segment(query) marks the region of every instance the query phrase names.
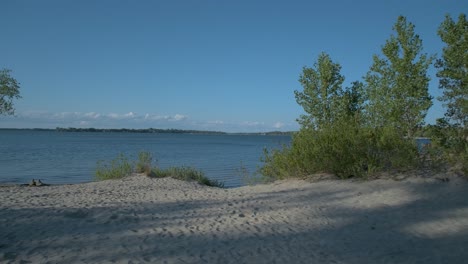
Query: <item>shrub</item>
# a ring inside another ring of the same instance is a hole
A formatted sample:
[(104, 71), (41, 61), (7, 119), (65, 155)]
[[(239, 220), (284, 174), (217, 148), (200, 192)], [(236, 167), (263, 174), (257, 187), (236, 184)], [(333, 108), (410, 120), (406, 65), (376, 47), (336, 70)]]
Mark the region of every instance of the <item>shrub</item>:
[(293, 136), (291, 147), (285, 146), (280, 150), (266, 151), (263, 158), (264, 165), (260, 170), (261, 174), (272, 180), (294, 177), (305, 177), (311, 174), (322, 172), (333, 173), (341, 178), (360, 177), (365, 178), (379, 171), (397, 169), (409, 169), (416, 165), (418, 154), (416, 144), (410, 140), (402, 138), (395, 129), (387, 128), (370, 129), (362, 127), (353, 122), (344, 121), (324, 127), (320, 130), (307, 129), (303, 128)]
[(182, 166), (183, 167), (171, 167), (163, 170), (159, 168), (153, 168), (151, 175), (158, 178), (171, 177), (175, 179), (189, 181), (194, 180), (201, 184), (214, 187), (218, 187), (223, 188), (224, 184), (216, 180), (211, 180), (204, 175), (204, 173), (196, 169), (190, 167), (186, 167)]
[(133, 170), (132, 164), (127, 159), (124, 154), (119, 154), (117, 158), (109, 162), (101, 161), (98, 162), (95, 174), (95, 179), (99, 180), (103, 180), (112, 179), (122, 178), (131, 174)]
[(440, 163), (445, 163), (451, 166), (455, 171), (468, 177), (468, 129), (449, 123), (447, 119), (442, 118), (437, 120), (436, 124), (429, 127), (428, 133), (431, 138), (431, 145), (429, 149), (429, 158), (432, 162), (436, 161)]
[(151, 165), (153, 158), (150, 152), (144, 151), (142, 151), (138, 153), (138, 159), (135, 166), (135, 171), (138, 173), (143, 173), (147, 175), (148, 177), (151, 173)]

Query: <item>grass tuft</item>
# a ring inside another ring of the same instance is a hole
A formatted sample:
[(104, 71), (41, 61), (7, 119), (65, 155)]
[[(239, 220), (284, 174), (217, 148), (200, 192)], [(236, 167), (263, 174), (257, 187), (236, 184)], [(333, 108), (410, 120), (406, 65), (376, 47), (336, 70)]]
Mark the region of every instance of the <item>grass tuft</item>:
[(138, 173), (143, 173), (148, 176), (150, 176), (152, 170), (151, 166), (153, 158), (151, 153), (146, 151), (142, 151), (138, 153), (138, 159), (135, 166), (135, 171)]
[(95, 179), (100, 180), (117, 179), (122, 178), (131, 174), (133, 170), (132, 164), (130, 163), (125, 155), (121, 153), (118, 157), (110, 161), (111, 162), (99, 161), (97, 162), (97, 166), (95, 174)]
[(183, 167), (172, 167), (165, 169), (153, 168), (151, 175), (154, 177), (159, 178), (169, 177), (180, 180), (189, 181), (196, 181), (201, 184), (209, 186), (214, 187), (224, 188), (224, 183), (220, 182), (216, 180), (212, 180), (206, 177), (203, 172), (194, 168), (182, 166)]
[(95, 179), (98, 180), (119, 179), (131, 175), (133, 171), (139, 173), (143, 173), (150, 177), (160, 178), (169, 177), (180, 180), (189, 181), (195, 181), (201, 184), (214, 187), (224, 188), (224, 183), (216, 180), (212, 180), (205, 176), (203, 172), (194, 168), (182, 166), (183, 167), (172, 167), (165, 169), (161, 169), (156, 167), (152, 168), (151, 165), (153, 158), (150, 152), (143, 151), (138, 154), (138, 159), (135, 164), (135, 171), (132, 164), (123, 153), (118, 155), (120, 156), (109, 162), (101, 161), (97, 162), (97, 166), (95, 174)]

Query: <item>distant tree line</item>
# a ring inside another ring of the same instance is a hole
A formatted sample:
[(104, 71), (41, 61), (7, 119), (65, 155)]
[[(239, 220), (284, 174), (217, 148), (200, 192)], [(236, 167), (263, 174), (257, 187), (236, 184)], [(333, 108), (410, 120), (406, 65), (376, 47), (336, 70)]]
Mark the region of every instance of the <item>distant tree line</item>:
[(226, 134), (225, 132), (213, 131), (188, 130), (176, 129), (159, 129), (155, 128), (141, 129), (130, 129), (126, 128), (116, 129), (112, 129), (90, 128), (72, 128), (74, 127), (64, 128), (58, 127), (54, 130), (61, 132), (100, 132), (123, 133), (161, 133), (184, 134)]
[(160, 133), (187, 134), (196, 134), (219, 135), (238, 135), (277, 136), (290, 136), (294, 134), (294, 131), (285, 131), (255, 132), (229, 132), (213, 131), (193, 130), (171, 129), (158, 129), (154, 128), (142, 129), (131, 129), (127, 128), (115, 129), (85, 128), (76, 128), (70, 127), (66, 128), (58, 127), (54, 129), (46, 128), (0, 128), (0, 130), (21, 130), (44, 131), (73, 132), (91, 132), (102, 133), (106, 132), (113, 133)]
[[(178, 129), (159, 129), (155, 128), (139, 129), (130, 129), (126, 128), (116, 129), (87, 128), (76, 128), (70, 127), (66, 128), (58, 127), (54, 130), (61, 132), (100, 132), (123, 133), (161, 133), (184, 134), (197, 134), (220, 135), (269, 135), (267, 136), (276, 135), (291, 135), (295, 132), (272, 131), (268, 132), (239, 133), (232, 133), (217, 131), (190, 130)], [(53, 130), (51, 129), (40, 129), (43, 130)], [(33, 130), (39, 130), (38, 128)]]

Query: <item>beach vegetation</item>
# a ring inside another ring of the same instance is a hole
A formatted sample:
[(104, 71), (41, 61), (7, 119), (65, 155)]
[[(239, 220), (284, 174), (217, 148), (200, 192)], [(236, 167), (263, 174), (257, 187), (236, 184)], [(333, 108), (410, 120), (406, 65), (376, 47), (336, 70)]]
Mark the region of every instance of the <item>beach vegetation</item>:
[(411, 169), (417, 165), (418, 161), (417, 147), (415, 143), (400, 136), (394, 128), (386, 127), (373, 129), (359, 126), (352, 122), (343, 122), (329, 126), (319, 130), (302, 129), (294, 135), (290, 146), (283, 146), (280, 150), (265, 151), (263, 159), (264, 164), (260, 171), (262, 175), (272, 179), (283, 179), (291, 177), (305, 177), (317, 173), (332, 173), (344, 179), (354, 177), (366, 178), (378, 172), (392, 170), (399, 171)]
[(152, 162), (153, 158), (151, 153), (147, 151), (141, 151), (138, 153), (138, 157), (135, 166), (135, 172), (139, 173), (143, 173), (148, 176), (151, 174), (152, 170)]
[(0, 72), (0, 115), (14, 115), (15, 108), (14, 110), (13, 100), (21, 98), (19, 90), (20, 86), (16, 79), (11, 76), (11, 69), (2, 69)]
[(183, 166), (177, 167), (171, 167), (164, 169), (154, 166), (152, 167), (153, 156), (150, 152), (144, 151), (140, 151), (138, 155), (136, 162), (131, 162), (124, 154), (120, 154), (114, 159), (109, 162), (103, 161), (98, 161), (95, 174), (95, 179), (98, 180), (119, 179), (130, 175), (134, 172), (138, 173), (142, 173), (149, 177), (160, 178), (170, 177), (175, 179), (187, 181), (195, 181), (201, 184), (213, 187), (217, 187), (224, 188), (224, 183), (216, 180), (210, 179), (200, 170), (190, 167)]
[(429, 148), (425, 149), (428, 163), (438, 169), (450, 169), (458, 173), (468, 176), (468, 143), (467, 145), (468, 136), (467, 129), (451, 123), (445, 118), (438, 118), (435, 125), (429, 125), (426, 129), (426, 135), (432, 140)]
[(307, 67), (303, 67), (303, 71), (299, 80), (304, 90), (294, 92), (297, 103), (303, 108), (305, 113), (297, 120), (302, 127), (308, 129), (319, 129), (339, 118), (342, 111), (342, 84), (345, 78), (340, 74), (341, 66), (337, 63), (333, 62), (328, 54), (322, 52), (318, 57), (317, 61), (312, 68)]
[(460, 14), (458, 21), (454, 21), (448, 14), (439, 28), (438, 33), (445, 45), (442, 52), (442, 57), (437, 60), (435, 65), (438, 70), (437, 75), (439, 78), (439, 86), (442, 90), (443, 94), (439, 99), (446, 104), (447, 110), (445, 115), (448, 121), (458, 127), (466, 127), (468, 124), (468, 74), (468, 22), (465, 14)]
[(166, 169), (157, 168), (153, 168), (151, 175), (152, 177), (161, 178), (169, 177), (180, 180), (189, 181), (195, 181), (203, 185), (214, 187), (218, 187), (223, 188), (224, 184), (219, 181), (210, 179), (205, 176), (203, 172), (197, 169), (190, 167), (182, 166), (180, 167), (170, 167)]
[(391, 36), (382, 49), (383, 56), (375, 55), (373, 63), (363, 82), (356, 81), (349, 87), (343, 87), (344, 77), (340, 72), (341, 68), (340, 64), (333, 61), (328, 54), (321, 53), (312, 68), (304, 67), (300, 76), (299, 81), (303, 89), (295, 92), (296, 101), (306, 112), (297, 120), (301, 127), (299, 131), (293, 135), (291, 144), (283, 146), (280, 150), (266, 150), (262, 159), (263, 165), (259, 172), (268, 180), (282, 179), (290, 177), (304, 177), (317, 173), (332, 173), (343, 179), (353, 177), (366, 178), (382, 171), (403, 171), (417, 167), (420, 160), (417, 145), (413, 138), (422, 124), (432, 99), (428, 92), (428, 82), (427, 69), (434, 58), (422, 53), (422, 41), (414, 31), (414, 25), (407, 22), (405, 17), (399, 17), (394, 27), (397, 36)]
[(411, 23), (407, 21), (405, 17), (399, 16), (393, 28), (397, 35), (391, 35), (382, 48), (382, 55), (373, 55), (373, 63), (364, 78), (368, 97), (366, 108), (367, 119), (371, 127), (394, 127), (401, 135), (409, 138), (413, 138), (420, 127), (424, 124), (424, 120), (428, 110), (432, 104), (432, 98), (429, 94), (428, 88), (430, 79), (427, 73), (429, 67), (434, 59), (434, 57), (422, 52), (423, 48), (421, 39), (414, 31), (415, 26)]
[(445, 158), (456, 170), (468, 177), (468, 73), (468, 22), (465, 14), (460, 14), (456, 22), (448, 15), (439, 27), (438, 34), (445, 45), (443, 49), (441, 58), (437, 60), (435, 65), (438, 70), (437, 75), (439, 78), (439, 88), (443, 90), (443, 95), (439, 98), (447, 109), (444, 118), (438, 119), (436, 125), (432, 127), (432, 132), (431, 137), (435, 147), (439, 148), (439, 154), (443, 153)]
[(97, 161), (97, 167), (95, 173), (95, 180), (101, 180), (116, 179), (131, 175), (133, 171), (133, 166), (132, 164), (125, 155), (121, 153), (114, 159), (109, 162), (103, 161)]

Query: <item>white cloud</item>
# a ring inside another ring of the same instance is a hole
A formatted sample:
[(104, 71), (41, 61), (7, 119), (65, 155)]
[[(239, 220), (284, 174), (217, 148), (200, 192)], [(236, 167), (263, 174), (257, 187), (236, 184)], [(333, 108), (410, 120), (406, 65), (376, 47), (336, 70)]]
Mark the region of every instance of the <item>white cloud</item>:
[(163, 120), (168, 121), (180, 121), (188, 119), (188, 116), (187, 116), (180, 114), (176, 114), (173, 116), (164, 115), (148, 114), (147, 112), (143, 118), (144, 120), (157, 121)]
[(85, 113), (84, 116), (85, 117), (93, 119), (97, 119), (101, 117), (101, 114), (93, 112), (88, 112), (90, 113)]
[(115, 113), (109, 113), (105, 114), (96, 112), (61, 112), (55, 113), (43, 111), (30, 111), (28, 112), (18, 113), (15, 118), (10, 118), (13, 122), (24, 123), (19, 126), (23, 127), (29, 124), (40, 124), (40, 127), (73, 126), (78, 126), (113, 127), (149, 127), (153, 126), (160, 127), (170, 127), (179, 126), (174, 123), (181, 123), (188, 119), (188, 116), (182, 114), (166, 115), (161, 115), (148, 113), (144, 115), (140, 115), (134, 112), (129, 112), (121, 114)]
[(180, 114), (176, 114), (171, 120), (179, 121), (187, 119), (187, 116), (182, 115)]
[(144, 120), (159, 120), (164, 119), (163, 117), (158, 115), (146, 113), (144, 117)]
[(243, 124), (241, 125), (248, 126), (260, 126), (264, 125), (264, 122), (254, 121), (246, 121), (241, 123)]
[(131, 112), (128, 113), (123, 115), (124, 118), (134, 118), (138, 116), (134, 113), (132, 112)]
[(279, 129), (285, 126), (285, 124), (281, 122), (276, 122), (273, 126), (274, 128)]
[(118, 120), (125, 119), (132, 119), (137, 117), (137, 114), (133, 113), (134, 112), (130, 112), (125, 114), (121, 114), (111, 113), (106, 116), (113, 119), (120, 119)]
[(51, 114), (46, 112), (45, 114), (44, 112), (44, 116), (51, 116), (51, 118), (58, 119), (67, 119), (78, 118), (83, 115), (82, 114), (78, 112), (64, 112)]
[(299, 126), (295, 123), (279, 122), (268, 123), (261, 121), (233, 121), (213, 120), (209, 121), (201, 120), (194, 120), (188, 116), (180, 113), (176, 113), (171, 115), (152, 113), (139, 114), (132, 111), (124, 113), (117, 113), (81, 112), (62, 112), (56, 113), (40, 111), (30, 111), (28, 112), (20, 112), (14, 117), (0, 117), (0, 127), (9, 127), (28, 128), (35, 127), (47, 128), (64, 127), (84, 127), (107, 128), (147, 128), (151, 127), (158, 128), (168, 128), (223, 131), (230, 132), (265, 132), (275, 130), (297, 130)]
[(119, 115), (115, 113), (111, 113), (106, 116), (113, 119), (119, 119)]
[(208, 121), (207, 124), (220, 125), (224, 124), (224, 121), (219, 120), (215, 120), (213, 121)]

